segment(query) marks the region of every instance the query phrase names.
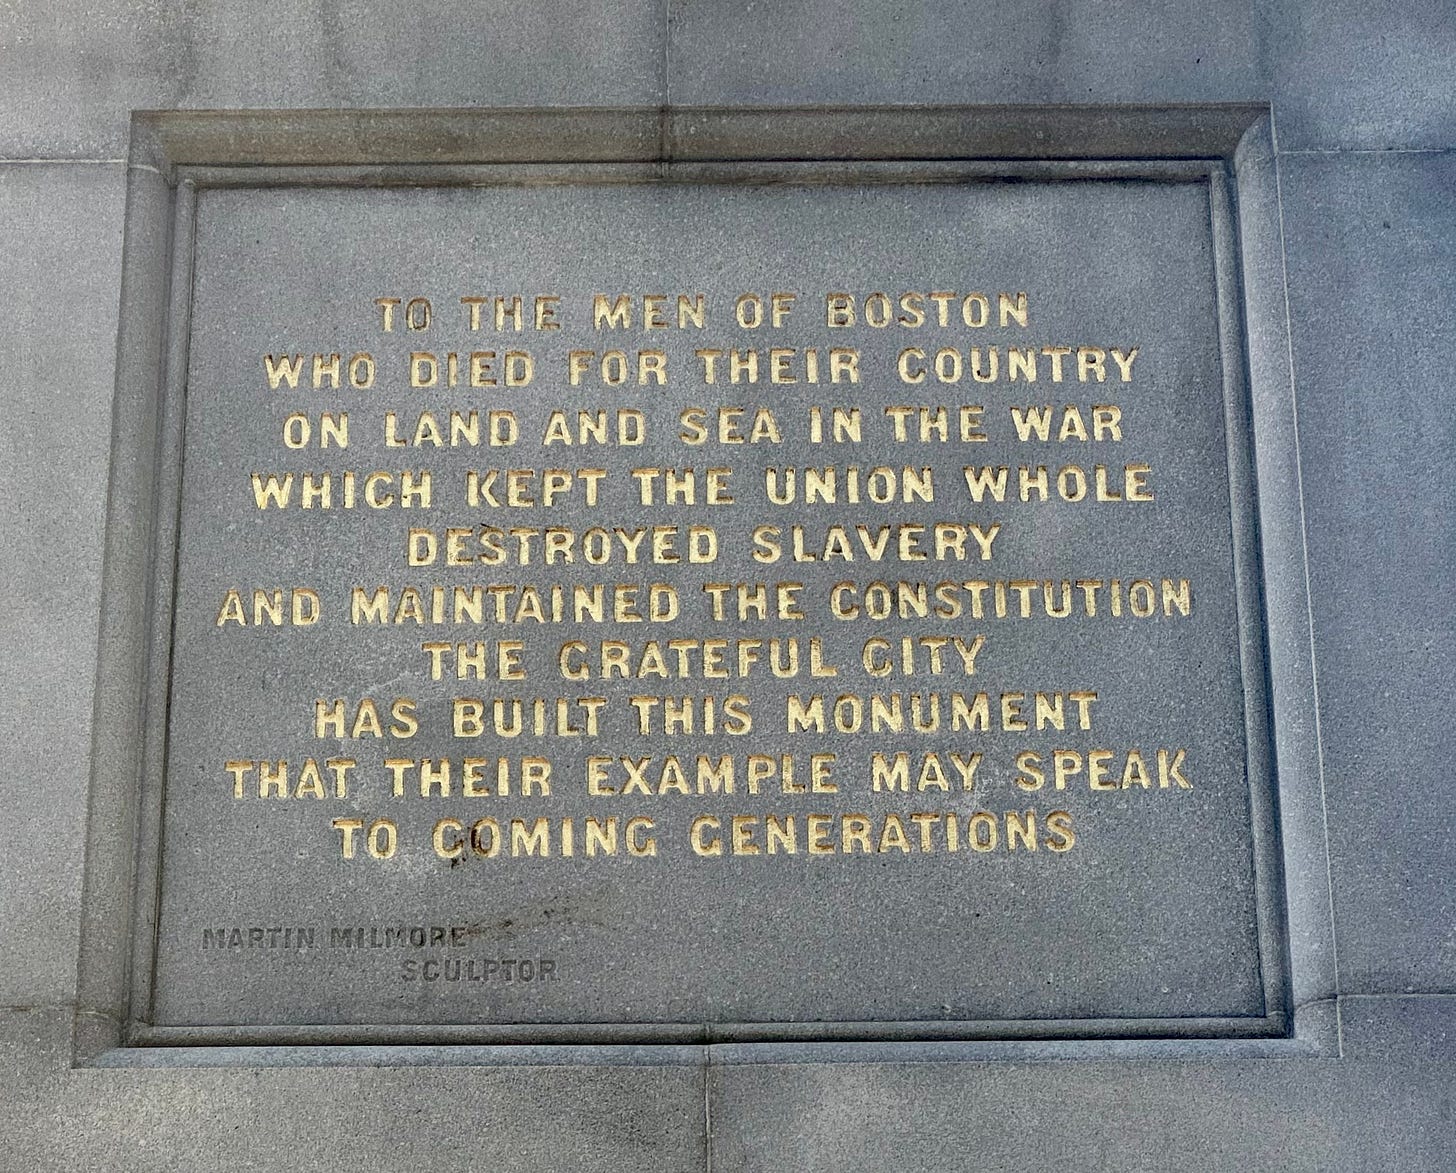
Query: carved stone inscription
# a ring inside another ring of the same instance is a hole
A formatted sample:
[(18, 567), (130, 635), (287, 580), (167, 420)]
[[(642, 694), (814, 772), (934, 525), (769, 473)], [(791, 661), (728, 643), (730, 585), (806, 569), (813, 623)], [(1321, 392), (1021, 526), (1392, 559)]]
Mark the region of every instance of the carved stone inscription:
[(156, 952), (155, 1021), (162, 1025), (753, 1022), (1237, 1016), (1263, 1014), (1230, 510), (1223, 385), (1206, 186), (1196, 183), (1084, 182), (873, 186), (583, 185), (465, 189), (203, 191), (198, 206)]

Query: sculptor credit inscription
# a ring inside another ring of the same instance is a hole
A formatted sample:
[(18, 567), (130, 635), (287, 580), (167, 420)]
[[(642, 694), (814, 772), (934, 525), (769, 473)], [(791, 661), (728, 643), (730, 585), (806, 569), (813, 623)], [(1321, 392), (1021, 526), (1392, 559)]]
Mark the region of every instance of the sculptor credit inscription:
[(1233, 540), (1225, 398), (1206, 185), (1089, 181), (1061, 183), (840, 186), (622, 185), (395, 190), (206, 191), (199, 197), (177, 568), (154, 1008), (158, 1024), (189, 1025), (899, 1021), (1248, 1016), (1263, 1014)]

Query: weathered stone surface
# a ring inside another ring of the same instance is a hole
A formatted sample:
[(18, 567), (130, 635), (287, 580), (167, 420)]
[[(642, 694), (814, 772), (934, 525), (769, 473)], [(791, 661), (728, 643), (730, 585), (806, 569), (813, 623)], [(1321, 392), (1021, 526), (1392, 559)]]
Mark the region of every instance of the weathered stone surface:
[(1394, 1167), (1436, 1173), (1449, 1167), (1449, 1149), (1455, 1139), (1448, 1063), (1223, 1062), (1050, 1063), (727, 1066), (712, 1070), (713, 1169), (753, 1170), (789, 1164), (805, 1170), (939, 1170), (963, 1165), (999, 1171), (1049, 1171), (1075, 1166), (1095, 1171), (1196, 1169), (1203, 1173), (1234, 1173), (1254, 1167), (1313, 1173), (1374, 1173)]
[[(169, 1052), (162, 1068), (71, 1069), (72, 1022), (65, 1009), (0, 1012), (0, 1168), (329, 1169), (360, 1160), (391, 1168), (834, 1168), (1447, 1170), (1452, 1146), (1451, 804), (1445, 784), (1450, 653), (1448, 466), (1453, 446), (1440, 361), (1450, 337), (1452, 83), (1453, 11), (1442, 1), (1367, 6), (1338, 5), (1036, 5), (1032, 8), (733, 10), (683, 4), (511, 12), (350, 4), (258, 8), (10, 3), (0, 14), (0, 158), (124, 156), (130, 110), (148, 107), (729, 103), (1134, 102), (1273, 100), (1288, 251), (1262, 237), (1259, 280), (1288, 268), (1334, 895), (1341, 977), (1311, 996), (1337, 992), (1343, 1058), (1256, 1059), (1190, 1047), (1177, 1061), (1128, 1050), (1087, 1063), (1064, 1043), (1035, 1044), (1053, 1063), (964, 1051), (955, 1062), (865, 1062), (853, 1046), (769, 1053), (705, 1047), (706, 1076), (681, 1052), (659, 1067), (572, 1068), (531, 1050), (520, 1067), (478, 1052), (473, 1066), (399, 1067), (401, 1051)], [(9, 719), (0, 772), (7, 849), (0, 863), (0, 1004), (63, 1007), (72, 997), (103, 498), (123, 183), (119, 169), (0, 167), (0, 264), (10, 310), (0, 333), (4, 401), (0, 578), (12, 607), (0, 621), (0, 710)], [(1320, 835), (1297, 878), (1309, 911), (1325, 862)], [(1266, 298), (1251, 332), (1266, 333), (1282, 312)], [(1356, 576), (1377, 582), (1379, 600), (1351, 585)], [(65, 525), (74, 544), (44, 544)], [(125, 901), (124, 883), (96, 900)]]
[(1456, 10), (1442, 0), (1423, 0), (1403, 5), (1363, 4), (1356, 0), (1313, 6), (1298, 2), (1259, 6), (1259, 38), (1265, 58), (1265, 92), (1274, 102), (1282, 150), (1334, 150), (1449, 149), (1456, 145), (1456, 84), (1447, 65), (1456, 51)]
[(118, 157), (126, 155), (128, 116), (135, 109), (652, 105), (660, 101), (665, 32), (660, 5), (639, 0), (607, 6), (464, 6), (433, 3), (411, 5), (365, 0), (343, 4), (304, 2), (267, 12), (249, 3), (170, 6), (145, 0), (109, 0), (104, 4), (6, 5), (0, 39), (0, 157)]
[(1115, 6), (1047, 1), (1017, 6), (948, 6), (929, 21), (905, 20), (892, 9), (857, 0), (854, 4), (766, 5), (745, 11), (685, 3), (673, 7), (670, 80), (672, 100), (683, 105), (813, 105), (1069, 103), (1150, 103), (1251, 100), (1264, 97), (1255, 6), (1243, 2), (1206, 6), (1176, 1)]
[(1447, 471), (1456, 444), (1446, 359), (1456, 341), (1450, 273), (1456, 252), (1456, 161), (1450, 153), (1376, 156), (1302, 155), (1285, 160), (1283, 184), (1292, 328), (1309, 528), (1314, 627), (1319, 663), (1335, 907), (1344, 990), (1354, 993), (1448, 992), (1456, 987), (1456, 895), (1449, 879), (1456, 870), (1456, 817), (1444, 796), (1443, 781), (1455, 749), (1448, 711), (1456, 638), (1447, 590), (1456, 542)]
[(103, 525), (120, 263), (124, 183), (120, 166), (36, 164), (0, 166), (0, 254), (5, 258), (7, 321), (0, 338), (5, 420), (0, 428), (0, 488), (7, 505), (0, 513), (0, 647), (0, 706), (9, 733), (0, 744), (0, 815), (7, 829), (0, 874), (0, 1004), (61, 1005), (73, 998), (82, 855), (76, 830), (85, 799), (101, 568), (97, 557)]
[(45, 1171), (98, 1168), (144, 1173), (160, 1170), (330, 1172), (363, 1159), (380, 1171), (428, 1167), (462, 1173), (486, 1167), (504, 1169), (565, 1168), (606, 1171), (632, 1167), (687, 1173), (704, 1168), (703, 1074), (689, 1063), (566, 1066), (561, 1057), (537, 1053), (527, 1065), (504, 1065), (479, 1052), (471, 1065), (403, 1066), (379, 1052), (360, 1051), (337, 1065), (292, 1065), (261, 1057), (210, 1068), (178, 1052), (183, 1063), (170, 1067), (69, 1069), (64, 1014), (0, 1012), (0, 1062), (7, 1073), (6, 1110), (0, 1117), (0, 1168)]

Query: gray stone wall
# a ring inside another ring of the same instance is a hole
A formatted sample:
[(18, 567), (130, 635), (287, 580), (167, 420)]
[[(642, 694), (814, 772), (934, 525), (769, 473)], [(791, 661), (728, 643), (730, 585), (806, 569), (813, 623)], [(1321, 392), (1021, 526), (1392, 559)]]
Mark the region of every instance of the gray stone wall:
[[(627, 3), (537, 6), (344, 3), (61, 3), (0, 3), (0, 395), (1, 514), (0, 753), (0, 1169), (589, 1169), (1446, 1170), (1456, 1165), (1456, 784), (1451, 781), (1456, 539), (1450, 472), (1456, 442), (1449, 358), (1456, 342), (1456, 14), (1448, 0), (1385, 4), (1039, 2), (993, 5)], [(1107, 1048), (1053, 1060), (1022, 1053), (977, 1063), (881, 1050), (873, 1062), (735, 1062), (733, 1054), (685, 1049), (580, 1066), (573, 1050), (487, 1053), (479, 1066), (430, 1066), (363, 1049), (325, 1067), (292, 1065), (286, 1052), (257, 1052), (254, 1063), (74, 1068), (71, 1055), (87, 789), (130, 111), (149, 108), (1272, 102), (1304, 504), (1338, 997), (1338, 1058), (1120, 1058)]]

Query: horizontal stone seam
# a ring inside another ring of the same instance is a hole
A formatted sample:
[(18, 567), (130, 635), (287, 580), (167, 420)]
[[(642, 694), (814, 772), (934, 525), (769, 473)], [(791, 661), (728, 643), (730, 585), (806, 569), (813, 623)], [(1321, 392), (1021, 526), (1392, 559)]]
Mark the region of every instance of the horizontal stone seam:
[(1281, 157), (1292, 156), (1355, 156), (1364, 155), (1379, 156), (1402, 155), (1442, 155), (1456, 153), (1456, 146), (1444, 147), (1392, 147), (1316, 147), (1282, 148), (1277, 152)]
[[(1393, 146), (1356, 148), (1336, 147), (1315, 147), (1281, 148), (1277, 151), (1278, 157), (1408, 156), (1456, 154), (1456, 147), (1404, 147)], [(105, 166), (126, 166), (156, 172), (156, 168), (147, 164), (131, 163), (124, 157), (57, 157), (0, 157), (0, 166), (53, 166), (74, 165)], [(670, 161), (670, 152), (666, 152), (660, 161)]]
[[(1402, 1001), (1411, 1000), (1456, 1002), (1456, 990), (1409, 992), (1344, 992), (1333, 998), (1319, 998), (1300, 1005), (1296, 1010), (1305, 1010), (1317, 1006), (1348, 1001)], [(91, 1009), (81, 1009), (74, 1002), (51, 1003), (29, 1003), (0, 1004), (0, 1014), (84, 1013), (90, 1016), (111, 1020), (113, 1016)], [(717, 1056), (719, 1047), (732, 1044), (709, 1043), (704, 1046), (698, 1066), (705, 1070), (723, 1065)], [(930, 1062), (946, 1062), (942, 1057)]]
[(90, 165), (125, 165), (128, 161), (123, 157), (72, 157), (58, 156), (56, 157), (0, 157), (0, 166), (13, 165), (65, 165), (69, 164)]
[(1344, 1000), (1387, 1001), (1396, 1001), (1417, 999), (1424, 1000), (1456, 1000), (1456, 990), (1437, 990), (1433, 991), (1407, 991), (1401, 992), (1379, 991), (1344, 991), (1340, 996)]

